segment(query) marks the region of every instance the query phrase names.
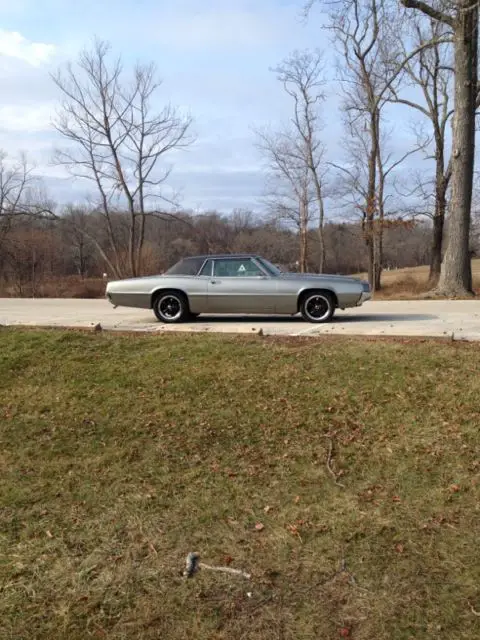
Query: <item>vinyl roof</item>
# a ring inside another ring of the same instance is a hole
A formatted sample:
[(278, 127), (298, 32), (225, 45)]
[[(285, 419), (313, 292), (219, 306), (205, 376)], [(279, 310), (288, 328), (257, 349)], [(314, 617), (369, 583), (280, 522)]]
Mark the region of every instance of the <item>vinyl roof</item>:
[(260, 257), (256, 254), (243, 254), (239, 253), (237, 254), (210, 254), (191, 256), (185, 257), (184, 259), (225, 259), (232, 258), (230, 259), (239, 258), (243, 259), (248, 258), (253, 258)]

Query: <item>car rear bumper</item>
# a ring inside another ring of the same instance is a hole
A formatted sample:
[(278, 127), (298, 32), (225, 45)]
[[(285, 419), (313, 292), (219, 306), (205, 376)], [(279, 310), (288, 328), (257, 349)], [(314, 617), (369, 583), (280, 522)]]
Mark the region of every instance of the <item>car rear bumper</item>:
[(363, 291), (358, 301), (357, 302), (356, 306), (360, 306), (365, 302), (371, 299), (371, 292), (369, 291)]
[(147, 293), (124, 292), (120, 293), (113, 291), (107, 291), (105, 295), (106, 298), (114, 307), (119, 306), (123, 306), (147, 309), (151, 309), (151, 295)]

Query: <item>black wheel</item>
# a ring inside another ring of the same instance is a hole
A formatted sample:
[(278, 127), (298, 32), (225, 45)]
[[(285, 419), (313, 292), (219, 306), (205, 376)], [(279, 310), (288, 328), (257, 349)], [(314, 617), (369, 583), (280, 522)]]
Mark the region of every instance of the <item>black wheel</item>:
[(302, 316), (306, 321), (314, 323), (321, 323), (328, 322), (333, 317), (335, 310), (335, 302), (333, 297), (329, 292), (319, 291), (314, 291), (306, 294), (303, 298), (300, 305), (300, 311)]
[(179, 323), (188, 319), (190, 314), (186, 296), (179, 292), (171, 291), (165, 291), (157, 295), (153, 303), (153, 311), (158, 320), (164, 323)]

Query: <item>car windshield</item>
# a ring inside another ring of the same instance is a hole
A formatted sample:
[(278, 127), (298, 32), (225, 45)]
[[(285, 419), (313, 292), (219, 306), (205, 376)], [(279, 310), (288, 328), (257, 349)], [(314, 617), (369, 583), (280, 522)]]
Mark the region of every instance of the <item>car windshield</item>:
[(259, 263), (265, 268), (270, 275), (279, 275), (283, 272), (280, 269), (267, 260), (263, 258), (256, 258)]
[(199, 272), (202, 266), (205, 261), (205, 258), (185, 258), (178, 262), (165, 272), (165, 275), (175, 275), (196, 276)]

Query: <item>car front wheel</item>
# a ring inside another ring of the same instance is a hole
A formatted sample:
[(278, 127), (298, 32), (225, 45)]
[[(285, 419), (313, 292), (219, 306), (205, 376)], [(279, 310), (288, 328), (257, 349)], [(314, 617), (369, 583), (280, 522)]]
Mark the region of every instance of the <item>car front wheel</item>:
[(164, 323), (179, 323), (188, 319), (189, 315), (188, 299), (181, 293), (172, 291), (173, 292), (161, 292), (155, 299), (153, 305), (153, 311), (158, 320)]
[(303, 318), (307, 321), (313, 323), (321, 323), (328, 322), (333, 317), (335, 310), (335, 304), (333, 296), (327, 292), (317, 291), (319, 292), (310, 292), (303, 297), (300, 307), (300, 311)]

